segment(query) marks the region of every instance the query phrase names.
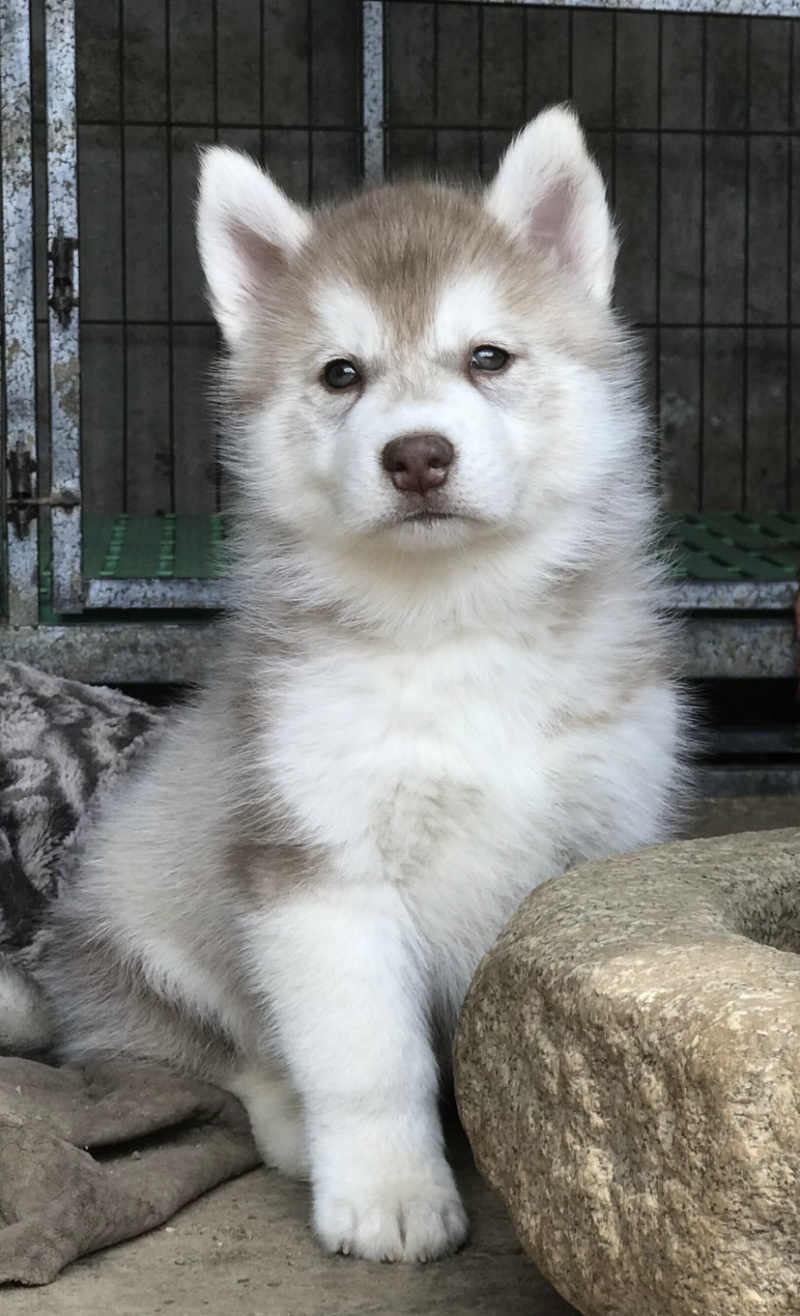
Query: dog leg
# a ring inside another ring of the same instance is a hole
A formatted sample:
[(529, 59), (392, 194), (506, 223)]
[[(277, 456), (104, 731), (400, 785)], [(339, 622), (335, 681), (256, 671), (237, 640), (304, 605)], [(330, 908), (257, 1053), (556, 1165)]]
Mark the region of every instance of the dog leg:
[(319, 890), (258, 918), (253, 948), (264, 969), (264, 984), (284, 1062), (301, 1096), (309, 1139), (315, 1229), (325, 1248), (374, 1260), (426, 1261), (455, 1250), (466, 1239), (467, 1220), (444, 1152), (437, 1097), (437, 1069), (430, 1038), (421, 959), (408, 913), (394, 888), (340, 888)]
[(264, 1065), (247, 1069), (227, 1080), (224, 1086), (241, 1100), (248, 1114), (255, 1142), (266, 1166), (276, 1168), (291, 1178), (305, 1179), (309, 1177), (309, 1158), (303, 1113), (298, 1095), (284, 1076), (275, 1068)]

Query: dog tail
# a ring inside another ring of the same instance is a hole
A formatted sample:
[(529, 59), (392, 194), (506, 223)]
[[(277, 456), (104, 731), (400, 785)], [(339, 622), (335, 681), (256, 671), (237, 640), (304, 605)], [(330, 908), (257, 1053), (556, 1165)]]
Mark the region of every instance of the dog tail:
[(52, 1030), (47, 1002), (41, 989), (28, 972), (0, 954), (0, 1054), (33, 1055), (45, 1051), (51, 1043)]

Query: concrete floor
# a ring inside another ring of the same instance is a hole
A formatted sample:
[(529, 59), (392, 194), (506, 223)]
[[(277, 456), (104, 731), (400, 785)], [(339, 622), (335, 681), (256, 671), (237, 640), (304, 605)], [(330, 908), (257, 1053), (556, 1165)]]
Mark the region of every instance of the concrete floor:
[[(519, 1248), (501, 1202), (479, 1179), (462, 1136), (456, 1128), (450, 1141), (452, 1154), (471, 1220), (473, 1234), (467, 1247), (454, 1258), (425, 1266), (382, 1266), (322, 1255), (307, 1226), (309, 1205), (307, 1189), (282, 1178), (276, 1172), (256, 1171), (207, 1195), (174, 1217), (169, 1226), (71, 1265), (50, 1287), (29, 1290), (7, 1287), (0, 1297), (2, 1316), (194, 1316), (206, 1310), (213, 1316), (422, 1316), (435, 1312), (461, 1316), (566, 1316), (575, 1311), (557, 1295)], [(687, 833), (698, 836), (800, 825), (800, 797), (704, 800)]]

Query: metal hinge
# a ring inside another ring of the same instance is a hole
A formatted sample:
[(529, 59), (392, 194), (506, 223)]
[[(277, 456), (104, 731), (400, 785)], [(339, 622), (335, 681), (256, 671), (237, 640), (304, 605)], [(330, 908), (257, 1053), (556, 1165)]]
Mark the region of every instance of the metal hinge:
[(52, 490), (48, 496), (38, 497), (33, 496), (33, 478), (36, 471), (36, 463), (28, 450), (21, 448), (14, 448), (9, 451), (7, 459), (8, 477), (7, 519), (21, 537), (26, 535), (30, 523), (37, 513), (39, 507), (61, 508), (71, 510), (80, 504), (80, 496), (73, 490), (66, 488)]
[(48, 253), (48, 260), (53, 264), (53, 289), (48, 304), (55, 313), (62, 327), (68, 327), (73, 309), (80, 303), (74, 294), (73, 267), (73, 256), (78, 247), (78, 240), (64, 235), (63, 229), (60, 225)]

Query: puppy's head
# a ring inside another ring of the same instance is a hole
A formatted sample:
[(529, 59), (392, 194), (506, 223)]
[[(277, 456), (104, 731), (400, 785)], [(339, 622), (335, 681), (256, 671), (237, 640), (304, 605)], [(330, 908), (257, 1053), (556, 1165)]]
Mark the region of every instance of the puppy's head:
[(602, 180), (571, 111), (555, 108), (540, 115), (511, 143), (493, 183), (483, 193), (416, 183), (382, 187), (316, 216), (298, 208), (248, 157), (220, 147), (203, 156), (198, 218), (200, 251), (212, 304), (229, 349), (229, 378), (241, 421), (239, 464), (251, 497), (274, 519), (298, 534), (395, 543), (404, 550), (437, 550), (489, 535), (537, 532), (609, 477), (622, 439), (623, 341), (609, 309), (616, 245)]

